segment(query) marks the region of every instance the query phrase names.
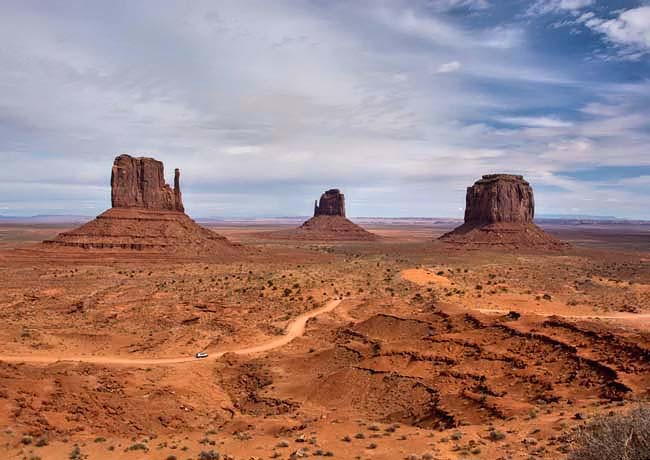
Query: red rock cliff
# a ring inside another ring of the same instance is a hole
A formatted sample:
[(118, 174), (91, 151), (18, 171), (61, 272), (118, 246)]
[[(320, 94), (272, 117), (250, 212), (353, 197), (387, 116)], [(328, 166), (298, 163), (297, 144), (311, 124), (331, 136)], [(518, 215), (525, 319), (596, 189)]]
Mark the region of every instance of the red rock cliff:
[(534, 200), (532, 187), (521, 176), (504, 174), (485, 175), (472, 186), (467, 188), (464, 224), (481, 225), (504, 222), (519, 223), (532, 223), (534, 216)]
[(315, 203), (314, 217), (325, 215), (346, 217), (345, 208), (345, 196), (337, 189), (330, 189), (321, 195), (319, 203)]
[(162, 162), (151, 158), (135, 158), (128, 155), (120, 155), (114, 161), (111, 177), (111, 189), (112, 207), (117, 208), (140, 208), (184, 212), (180, 187), (180, 171), (176, 168), (173, 189), (164, 181), (164, 167)]

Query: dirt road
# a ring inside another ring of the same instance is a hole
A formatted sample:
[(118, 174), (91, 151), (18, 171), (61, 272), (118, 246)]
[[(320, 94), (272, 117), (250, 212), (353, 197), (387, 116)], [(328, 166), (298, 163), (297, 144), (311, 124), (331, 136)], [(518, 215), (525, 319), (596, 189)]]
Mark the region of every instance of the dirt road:
[[(136, 366), (166, 365), (193, 362), (199, 363), (207, 361), (207, 359), (197, 359), (193, 356), (170, 358), (153, 358), (149, 359), (143, 358), (128, 358), (105, 356), (78, 356), (34, 355), (12, 356), (0, 354), (0, 361), (18, 363), (41, 364), (51, 364), (59, 362), (78, 362), (98, 364)], [(332, 300), (322, 307), (310, 311), (302, 314), (289, 323), (282, 336), (261, 344), (237, 349), (217, 350), (213, 351), (209, 350), (211, 359), (216, 359), (227, 353), (232, 353), (243, 355), (259, 353), (272, 350), (283, 346), (304, 334), (307, 322), (311, 319), (334, 310), (341, 302), (341, 300)]]

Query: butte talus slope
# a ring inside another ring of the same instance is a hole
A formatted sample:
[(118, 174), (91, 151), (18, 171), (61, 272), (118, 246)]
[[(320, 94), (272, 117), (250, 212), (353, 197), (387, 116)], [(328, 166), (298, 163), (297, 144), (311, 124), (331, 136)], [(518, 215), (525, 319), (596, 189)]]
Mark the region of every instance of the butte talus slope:
[(493, 174), (484, 176), (467, 189), (465, 215), (463, 224), (440, 238), (444, 242), (468, 247), (477, 246), (481, 247), (490, 246), (521, 247), (560, 249), (567, 245), (548, 234), (533, 223), (534, 215), (534, 199), (532, 187), (521, 175)]
[(175, 169), (174, 189), (165, 183), (163, 163), (151, 158), (135, 158), (128, 155), (120, 155), (115, 159), (112, 170), (111, 183), (112, 208), (104, 212), (95, 219), (76, 229), (59, 234), (55, 239), (43, 242), (49, 247), (67, 247), (87, 249), (116, 249), (160, 251), (174, 253), (191, 253), (208, 255), (236, 253), (237, 248), (224, 237), (198, 225), (185, 213), (180, 188), (180, 171)]
[(378, 236), (364, 229), (346, 218), (345, 203), (345, 196), (337, 189), (331, 189), (324, 192), (314, 206), (314, 216), (296, 229), (274, 232), (268, 236), (275, 238), (282, 238), (302, 240), (343, 241), (372, 241), (377, 240)]

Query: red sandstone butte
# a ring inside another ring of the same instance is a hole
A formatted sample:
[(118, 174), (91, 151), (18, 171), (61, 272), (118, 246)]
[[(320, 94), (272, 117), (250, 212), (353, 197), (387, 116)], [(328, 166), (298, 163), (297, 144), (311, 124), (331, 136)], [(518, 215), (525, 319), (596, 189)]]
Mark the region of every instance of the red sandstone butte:
[(173, 190), (164, 180), (164, 167), (162, 162), (151, 158), (136, 158), (124, 154), (117, 157), (114, 161), (111, 177), (111, 188), (112, 208), (138, 208), (184, 212), (180, 187), (180, 169), (175, 169), (174, 186)]
[(237, 248), (224, 237), (195, 223), (190, 217), (185, 214), (180, 187), (180, 171), (176, 168), (173, 189), (165, 183), (163, 163), (152, 158), (135, 158), (128, 155), (120, 155), (114, 161), (111, 177), (111, 188), (112, 208), (106, 211), (93, 220), (74, 230), (59, 234), (55, 239), (43, 242), (49, 247), (59, 248), (147, 250), (166, 253), (184, 253), (204, 256), (234, 254)]
[(319, 200), (315, 202), (314, 211), (314, 216), (295, 229), (267, 233), (263, 236), (277, 239), (313, 240), (330, 241), (370, 241), (377, 240), (378, 236), (364, 229), (346, 218), (345, 197), (338, 189), (330, 189), (323, 193)]
[(321, 195), (320, 200), (315, 202), (314, 217), (323, 215), (334, 216), (339, 216), (346, 217), (345, 204), (345, 196), (337, 189), (329, 189)]
[(485, 175), (471, 186), (467, 188), (464, 224), (439, 238), (445, 242), (458, 245), (473, 246), (535, 247), (553, 249), (560, 249), (566, 245), (549, 235), (533, 223), (534, 215), (534, 197), (532, 187), (522, 176), (506, 174)]

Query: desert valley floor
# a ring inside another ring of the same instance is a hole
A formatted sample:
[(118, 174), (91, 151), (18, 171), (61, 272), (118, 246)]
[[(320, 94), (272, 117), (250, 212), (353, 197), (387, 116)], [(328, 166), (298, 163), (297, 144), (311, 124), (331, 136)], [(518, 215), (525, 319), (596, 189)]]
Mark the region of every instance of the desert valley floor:
[[(378, 224), (367, 228), (382, 237), (376, 241), (342, 242), (287, 241), (265, 238), (265, 233), (282, 229), (277, 225), (222, 225), (215, 230), (243, 246), (241, 254), (210, 258), (171, 258), (145, 252), (51, 249), (36, 244), (59, 233), (64, 227), (6, 224), (0, 227), (0, 420), (0, 457), (14, 459), (211, 459), (294, 458), (329, 456), (346, 459), (563, 459), (570, 448), (574, 430), (596, 416), (628, 410), (650, 399), (650, 233), (647, 227), (555, 226), (546, 229), (573, 247), (551, 252), (516, 250), (467, 250), (434, 241), (446, 229), (438, 226)], [(195, 352), (206, 350), (209, 358), (195, 359)]]

